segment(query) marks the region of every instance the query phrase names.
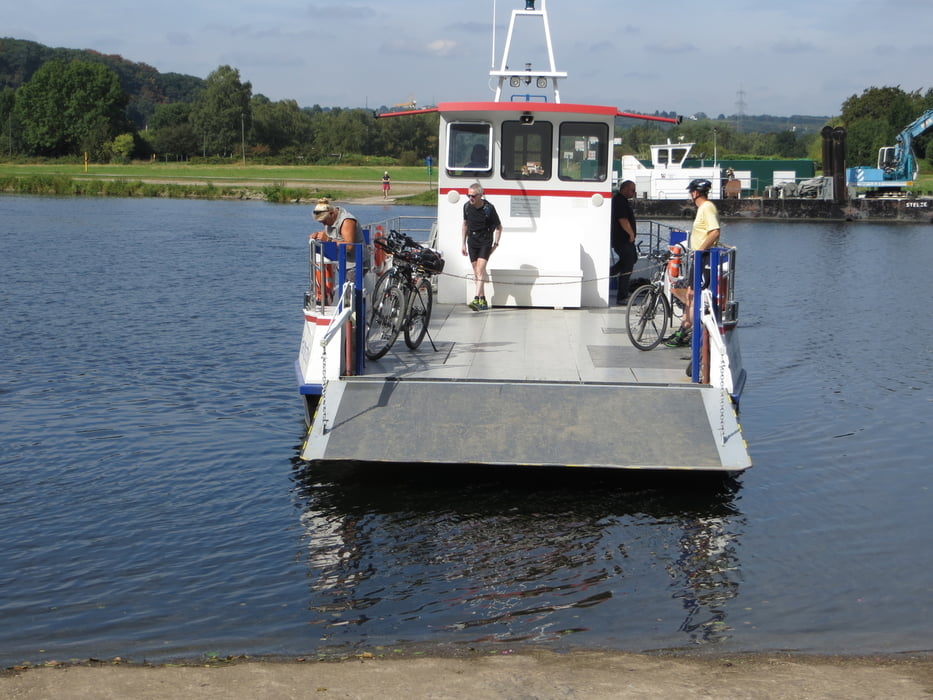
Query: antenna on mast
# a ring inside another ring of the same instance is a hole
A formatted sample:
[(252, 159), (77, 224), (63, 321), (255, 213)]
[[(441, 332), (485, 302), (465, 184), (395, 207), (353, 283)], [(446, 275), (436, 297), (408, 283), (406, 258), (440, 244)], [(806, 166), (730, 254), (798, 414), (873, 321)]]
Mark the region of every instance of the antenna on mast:
[[(512, 10), (509, 27), (499, 70), (490, 70), (490, 76), (498, 79), (495, 98), (496, 103), (501, 101), (503, 85), (507, 79), (511, 88), (529, 87), (533, 81), (537, 89), (546, 89), (550, 83), (555, 102), (560, 103), (558, 79), (567, 77), (567, 73), (557, 71), (553, 51), (546, 7), (546, 0), (524, 0), (524, 9)], [(546, 47), (549, 60), (549, 70), (533, 70), (530, 63), (526, 63), (524, 72), (509, 68), (509, 54), (516, 21), (518, 19), (526, 20), (538, 18), (542, 19)], [(518, 97), (524, 97), (525, 101), (531, 101), (534, 96), (548, 101), (546, 95), (512, 95), (513, 102)], [(535, 9), (536, 2), (540, 3), (540, 9)]]

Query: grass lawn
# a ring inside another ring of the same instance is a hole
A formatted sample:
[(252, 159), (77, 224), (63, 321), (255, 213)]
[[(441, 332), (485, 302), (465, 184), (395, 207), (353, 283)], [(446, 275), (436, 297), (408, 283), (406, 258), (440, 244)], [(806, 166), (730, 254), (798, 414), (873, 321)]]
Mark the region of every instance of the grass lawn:
[[(380, 187), (383, 174), (387, 168), (380, 166), (346, 166), (334, 165), (312, 166), (273, 166), (232, 164), (224, 165), (210, 165), (154, 162), (150, 163), (132, 163), (128, 165), (106, 164), (89, 164), (86, 170), (84, 165), (79, 163), (20, 164), (0, 163), (0, 175), (56, 175), (100, 177), (190, 179), (213, 179), (227, 181), (264, 181), (268, 182), (291, 181), (339, 181), (374, 182)], [(427, 184), (429, 175), (425, 166), (412, 167), (388, 167), (392, 181), (421, 182)], [(436, 181), (436, 170), (431, 177)]]
[[(307, 203), (321, 197), (339, 200), (382, 198), (382, 176), (386, 169), (382, 166), (269, 166), (234, 163), (222, 165), (175, 163), (89, 164), (55, 162), (43, 164), (0, 163), (0, 191), (37, 194), (230, 198), (264, 198), (270, 201)], [(393, 167), (388, 169), (392, 180), (391, 196), (396, 203), (432, 205), (436, 203), (436, 172), (428, 173), (426, 167)]]

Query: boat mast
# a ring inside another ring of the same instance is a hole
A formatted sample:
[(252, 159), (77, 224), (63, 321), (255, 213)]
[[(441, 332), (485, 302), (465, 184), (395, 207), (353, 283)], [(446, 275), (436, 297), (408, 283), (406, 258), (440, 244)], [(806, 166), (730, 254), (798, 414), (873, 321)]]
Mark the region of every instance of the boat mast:
[[(504, 83), (508, 79), (510, 88), (518, 88), (534, 84), (537, 89), (547, 89), (549, 80), (556, 104), (560, 102), (558, 79), (567, 77), (567, 72), (557, 72), (552, 44), (546, 7), (546, 0), (524, 0), (525, 8), (512, 11), (501, 63), (499, 70), (490, 70), (490, 76), (498, 79), (495, 97), (496, 102), (501, 102)], [(549, 70), (534, 70), (530, 63), (526, 63), (524, 71), (509, 69), (509, 56), (516, 20), (532, 20), (541, 17), (549, 61)], [(543, 97), (546, 102), (548, 96), (526, 95), (512, 95), (512, 102), (523, 97), (525, 102), (537, 97)], [(540, 9), (535, 9), (536, 2), (540, 4)]]

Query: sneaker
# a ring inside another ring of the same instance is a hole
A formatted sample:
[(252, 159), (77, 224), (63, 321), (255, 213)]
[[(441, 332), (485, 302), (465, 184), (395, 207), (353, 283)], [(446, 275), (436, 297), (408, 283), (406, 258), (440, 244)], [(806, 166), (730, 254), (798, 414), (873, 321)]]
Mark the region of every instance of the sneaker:
[(489, 307), (486, 299), (481, 299), (480, 298), (478, 311), (487, 311)]
[(468, 303), (468, 307), (475, 312), (480, 310), (480, 300), (477, 296), (472, 301)]
[(671, 348), (682, 347), (690, 345), (691, 340), (689, 331), (685, 331), (682, 329), (678, 329), (664, 341), (664, 346)]

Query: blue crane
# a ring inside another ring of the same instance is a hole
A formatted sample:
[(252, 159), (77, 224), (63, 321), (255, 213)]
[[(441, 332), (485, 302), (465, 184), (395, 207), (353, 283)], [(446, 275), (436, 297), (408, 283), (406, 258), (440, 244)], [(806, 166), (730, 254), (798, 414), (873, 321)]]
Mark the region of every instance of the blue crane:
[(877, 168), (855, 167), (848, 169), (847, 181), (850, 186), (870, 188), (883, 188), (890, 191), (913, 184), (918, 172), (917, 160), (913, 148), (913, 140), (933, 127), (933, 109), (927, 111), (909, 125), (897, 136), (895, 145), (879, 148)]

